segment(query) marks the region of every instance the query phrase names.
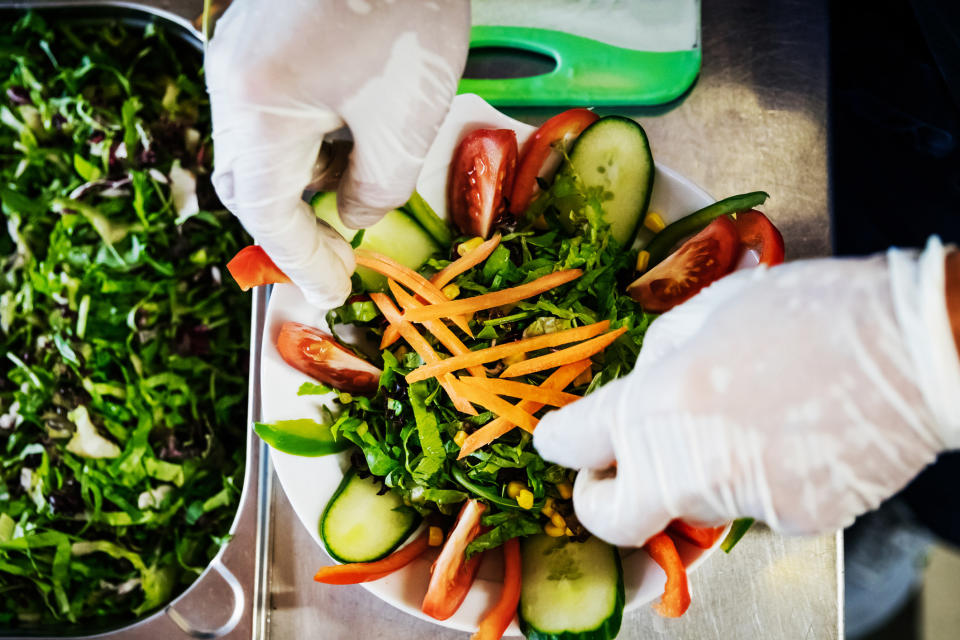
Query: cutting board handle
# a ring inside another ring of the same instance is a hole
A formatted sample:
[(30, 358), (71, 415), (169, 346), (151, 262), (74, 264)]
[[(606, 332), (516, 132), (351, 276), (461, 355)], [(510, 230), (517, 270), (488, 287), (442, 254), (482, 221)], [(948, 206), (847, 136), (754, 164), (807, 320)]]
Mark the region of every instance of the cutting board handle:
[(701, 61), (700, 48), (679, 51), (653, 52), (621, 48), (591, 39), (554, 30), (506, 26), (474, 26), (471, 31), (471, 48), (506, 48), (523, 50), (552, 58), (556, 64), (554, 71), (529, 77), (497, 79), (470, 78), (461, 80), (458, 93), (476, 93), (492, 104), (500, 106), (550, 106), (657, 105), (672, 101), (682, 95), (693, 83), (699, 72)]

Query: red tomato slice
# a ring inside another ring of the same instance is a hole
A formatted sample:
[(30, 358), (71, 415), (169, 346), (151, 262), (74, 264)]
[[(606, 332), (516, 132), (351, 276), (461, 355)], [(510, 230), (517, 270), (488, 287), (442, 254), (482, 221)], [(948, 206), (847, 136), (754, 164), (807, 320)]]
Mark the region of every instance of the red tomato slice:
[(247, 291), (252, 287), (266, 284), (289, 283), (290, 279), (280, 270), (262, 248), (257, 245), (251, 245), (240, 250), (226, 265), (228, 271), (243, 291)]
[(554, 147), (561, 142), (567, 149), (581, 132), (600, 117), (589, 109), (575, 108), (556, 115), (545, 122), (526, 142), (518, 164), (514, 186), (510, 195), (510, 212), (516, 215), (523, 213), (540, 190), (536, 177), (549, 177), (558, 167), (563, 156)]
[(504, 193), (509, 194), (512, 190), (517, 158), (516, 134), (511, 130), (498, 130), (482, 129), (470, 133), (459, 144), (454, 154), (448, 181), (448, 200), (451, 219), (463, 233), (487, 238), (495, 222), (505, 209), (506, 204)]
[(664, 260), (645, 273), (627, 288), (628, 295), (641, 304), (646, 311), (664, 312), (692, 297), (709, 284), (726, 275), (732, 270), (739, 253), (740, 244), (736, 227), (728, 216), (720, 216), (702, 231), (687, 241), (678, 249)]
[(454, 614), (462, 603), (473, 583), (482, 557), (480, 553), (473, 555), (469, 560), (465, 560), (465, 553), (467, 545), (482, 532), (481, 518), (486, 506), (476, 500), (470, 499), (463, 505), (454, 528), (451, 531), (432, 569), (432, 573), (427, 592), (424, 598), (421, 609), (424, 613), (438, 620), (445, 620)]
[(333, 336), (310, 326), (294, 322), (287, 322), (282, 325), (277, 341), (277, 349), (285, 361), (298, 370), (343, 392), (371, 395), (377, 391), (381, 370), (359, 357), (336, 341)]
[(735, 223), (742, 247), (741, 260), (747, 251), (754, 251), (759, 263), (773, 266), (783, 263), (785, 254), (783, 238), (780, 232), (765, 215), (755, 210), (737, 214)]

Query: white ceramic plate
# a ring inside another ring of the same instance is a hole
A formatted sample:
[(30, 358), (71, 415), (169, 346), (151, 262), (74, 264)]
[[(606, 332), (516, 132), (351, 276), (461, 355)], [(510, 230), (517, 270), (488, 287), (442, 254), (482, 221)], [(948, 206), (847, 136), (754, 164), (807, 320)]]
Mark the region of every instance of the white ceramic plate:
[[(264, 422), (309, 417), (319, 418), (322, 398), (296, 395), (297, 389), (308, 377), (287, 365), (276, 350), (275, 343), (281, 325), (290, 320), (325, 329), (325, 311), (309, 306), (294, 285), (276, 285), (270, 298), (263, 344), (261, 386)], [(485, 557), (475, 584), (460, 609), (448, 620), (439, 622), (422, 614), (420, 605), (428, 584), (429, 568), (435, 556), (427, 554), (389, 577), (362, 586), (384, 601), (419, 618), (462, 631), (474, 632), (481, 618), (498, 597), (502, 572), (498, 553)], [(478, 128), (507, 128), (515, 130), (521, 146), (535, 128), (505, 116), (473, 94), (457, 97), (427, 157), (417, 185), (418, 190), (442, 217), (446, 217), (446, 191), (447, 169), (456, 145), (464, 135)], [(310, 458), (293, 456), (273, 450), (271, 456), (280, 482), (298, 517), (322, 549), (317, 525), (322, 511), (341, 479), (348, 462), (344, 456)], [(672, 170), (657, 164), (650, 209), (661, 214), (668, 223), (715, 201), (707, 193)], [(663, 592), (665, 576), (658, 566), (643, 551), (626, 551), (623, 555), (627, 610), (657, 599)], [(681, 543), (678, 547), (688, 570), (694, 570), (716, 547), (705, 552), (691, 545)], [(505, 635), (520, 635), (515, 621)]]

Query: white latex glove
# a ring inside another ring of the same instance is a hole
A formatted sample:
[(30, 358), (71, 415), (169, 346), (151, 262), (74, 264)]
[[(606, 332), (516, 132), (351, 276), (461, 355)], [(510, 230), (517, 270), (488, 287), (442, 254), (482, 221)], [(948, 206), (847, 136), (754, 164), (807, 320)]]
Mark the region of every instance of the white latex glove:
[(581, 470), (574, 489), (574, 506), (579, 519), (591, 532), (618, 545), (639, 546), (677, 517), (707, 526), (749, 515), (785, 534), (804, 534), (839, 529), (901, 488), (943, 449), (960, 446), (960, 363), (947, 313), (943, 247), (934, 237), (923, 254), (897, 250), (869, 259), (822, 259), (738, 272), (721, 280), (651, 324), (635, 370), (576, 403), (545, 416), (535, 432), (534, 445), (546, 459)]
[(468, 0), (236, 0), (221, 18), (206, 53), (205, 70), (212, 108), (215, 152), (214, 186), (220, 198), (277, 264), (302, 289), (309, 302), (321, 307), (337, 306), (347, 297), (355, 264), (351, 249), (334, 230), (317, 222), (310, 207), (300, 198), (310, 179), (324, 135), (347, 124), (355, 144), (337, 196), (343, 222), (354, 229), (377, 222), (385, 212), (404, 203), (412, 192), (423, 160), (450, 105), (465, 63), (469, 33), (469, 4)]

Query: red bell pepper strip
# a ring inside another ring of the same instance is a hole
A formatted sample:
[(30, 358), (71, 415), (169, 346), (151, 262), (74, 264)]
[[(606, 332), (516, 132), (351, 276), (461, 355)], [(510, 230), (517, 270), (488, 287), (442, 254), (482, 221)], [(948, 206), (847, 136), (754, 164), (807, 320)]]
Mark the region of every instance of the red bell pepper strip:
[(775, 266), (784, 262), (785, 254), (783, 237), (781, 233), (764, 214), (754, 209), (737, 214), (735, 223), (740, 239), (743, 252), (750, 250), (754, 251), (760, 264)]
[(428, 547), (428, 536), (425, 532), (420, 537), (386, 557), (378, 561), (361, 563), (353, 563), (321, 567), (315, 575), (314, 580), (321, 583), (338, 585), (355, 584), (372, 581), (385, 577), (407, 565), (421, 555)]
[(243, 291), (246, 291), (253, 287), (267, 284), (290, 283), (289, 277), (281, 271), (261, 247), (257, 245), (250, 245), (240, 250), (226, 265), (228, 271)]
[(665, 589), (660, 603), (654, 604), (654, 608), (661, 616), (674, 618), (682, 616), (689, 606), (691, 601), (686, 570), (673, 541), (664, 531), (652, 537), (646, 544), (644, 548), (655, 562), (666, 572), (666, 580)]
[(669, 532), (678, 536), (698, 547), (704, 549), (709, 549), (714, 545), (726, 527), (695, 527), (681, 520), (678, 519), (671, 522), (668, 528)]
[(502, 590), (498, 602), (489, 610), (481, 621), (477, 632), (472, 636), (470, 640), (499, 640), (514, 617), (519, 603), (521, 588), (521, 558), (519, 540), (514, 537), (504, 542), (503, 549), (504, 573)]

